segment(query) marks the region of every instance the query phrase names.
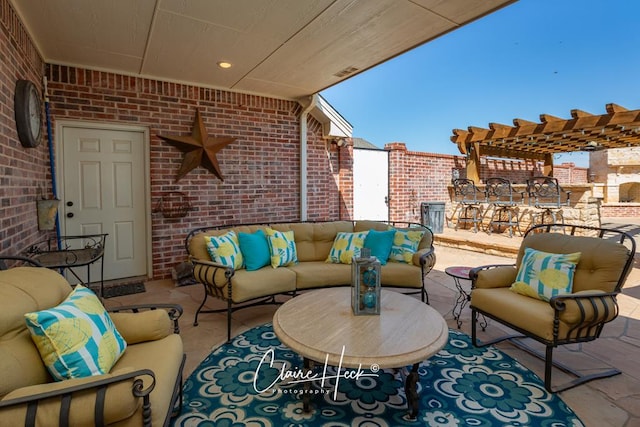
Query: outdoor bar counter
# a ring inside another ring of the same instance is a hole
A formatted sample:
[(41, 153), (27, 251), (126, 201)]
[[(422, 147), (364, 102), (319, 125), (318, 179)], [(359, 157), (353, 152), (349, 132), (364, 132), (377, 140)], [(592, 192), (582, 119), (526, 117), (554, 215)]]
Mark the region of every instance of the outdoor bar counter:
[[(599, 227), (601, 223), (600, 207), (604, 196), (604, 184), (594, 183), (585, 183), (583, 184), (574, 184), (562, 185), (562, 189), (571, 192), (569, 205), (558, 208), (565, 223)], [(518, 202), (515, 207), (518, 217), (520, 229), (523, 233), (540, 214), (543, 210), (529, 204), (529, 200), (526, 194), (526, 184), (513, 184), (514, 194), (514, 201)], [(455, 199), (453, 186), (448, 186), (449, 198), (445, 207), (446, 222), (449, 227), (455, 227), (462, 205)], [(491, 219), (493, 209), (490, 203), (479, 203), (482, 220), (481, 230), (485, 231)], [(478, 198), (484, 200), (484, 184), (476, 184), (480, 191)], [(471, 224), (460, 224), (460, 228), (472, 228)], [(498, 230), (494, 227), (491, 231), (496, 233), (507, 230)], [(560, 199), (566, 202), (566, 195)], [(521, 193), (525, 193), (523, 201)]]

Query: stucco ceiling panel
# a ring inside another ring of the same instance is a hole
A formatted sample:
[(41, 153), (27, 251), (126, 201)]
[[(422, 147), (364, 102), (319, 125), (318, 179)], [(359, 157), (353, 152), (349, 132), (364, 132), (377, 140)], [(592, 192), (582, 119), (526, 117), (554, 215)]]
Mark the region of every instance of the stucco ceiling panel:
[(484, 1), (466, 0), (450, 1), (452, 0), (412, 0), (417, 4), (436, 13), (453, 22), (460, 25), (485, 15), (505, 5), (505, 2), (501, 0), (488, 0)]
[[(93, 2), (91, 8), (87, 8), (85, 0), (28, 0), (14, 3), (28, 30), (33, 37), (46, 60), (57, 60), (62, 55), (72, 58), (83, 58), (90, 51), (110, 52), (118, 56), (136, 56), (142, 59), (155, 4), (154, 0), (116, 0)], [(83, 60), (74, 62), (97, 66), (96, 64)]]
[[(420, 44), (423, 40), (433, 38), (451, 28), (452, 24), (438, 16), (410, 2), (403, 2), (401, 6), (396, 0), (370, 2), (340, 1), (331, 6), (327, 11), (298, 34), (249, 74), (248, 78), (303, 87), (308, 87), (308, 82), (321, 82), (321, 88), (327, 87), (342, 79), (333, 75), (348, 67), (353, 67), (363, 70), (388, 58), (387, 53), (391, 51), (400, 52)], [(238, 88), (244, 88), (242, 83)]]

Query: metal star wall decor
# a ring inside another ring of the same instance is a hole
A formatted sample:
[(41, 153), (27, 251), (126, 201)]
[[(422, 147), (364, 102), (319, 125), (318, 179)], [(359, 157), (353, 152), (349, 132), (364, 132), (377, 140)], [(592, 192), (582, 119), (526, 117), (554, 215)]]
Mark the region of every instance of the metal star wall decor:
[(181, 166), (176, 175), (176, 182), (182, 178), (192, 170), (199, 166), (203, 166), (222, 181), (224, 181), (216, 155), (222, 149), (236, 140), (236, 138), (225, 137), (213, 137), (209, 136), (203, 123), (201, 115), (197, 108), (192, 131), (190, 136), (171, 135), (167, 136), (157, 135), (163, 140), (185, 153)]

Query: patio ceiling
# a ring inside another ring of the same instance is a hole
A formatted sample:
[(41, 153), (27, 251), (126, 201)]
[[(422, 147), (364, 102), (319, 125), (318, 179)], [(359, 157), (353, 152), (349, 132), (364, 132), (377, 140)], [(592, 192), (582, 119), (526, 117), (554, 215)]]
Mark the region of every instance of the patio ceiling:
[[(511, 3), (516, 0), (188, 0), (10, 0), (46, 62), (109, 71), (131, 75), (290, 99), (309, 96), (462, 26)], [(222, 69), (216, 65), (221, 61), (231, 62), (232, 68)]]
[(621, 148), (640, 145), (640, 110), (630, 110), (615, 104), (606, 104), (606, 114), (598, 115), (575, 109), (571, 111), (571, 119), (564, 119), (545, 114), (540, 115), (540, 123), (519, 119), (513, 119), (514, 126), (495, 123), (490, 123), (488, 128), (470, 127), (466, 130), (458, 129), (453, 130), (452, 142), (456, 143), (461, 153), (467, 155), (473, 154), (478, 157), (486, 156), (493, 157), (540, 160), (548, 163), (554, 154), (581, 151), (593, 151), (612, 148)]

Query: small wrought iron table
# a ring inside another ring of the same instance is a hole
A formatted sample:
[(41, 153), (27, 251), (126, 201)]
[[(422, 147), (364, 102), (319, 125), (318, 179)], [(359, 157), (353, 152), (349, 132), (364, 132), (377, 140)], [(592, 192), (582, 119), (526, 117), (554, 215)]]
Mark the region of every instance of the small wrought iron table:
[[(25, 256), (36, 261), (45, 267), (52, 269), (68, 270), (79, 282), (88, 287), (91, 285), (91, 265), (99, 261), (103, 261), (104, 254), (105, 242), (107, 233), (87, 235), (52, 237), (46, 240), (31, 246), (24, 252)], [(104, 263), (100, 262), (100, 297), (103, 297), (104, 279)], [(74, 269), (80, 267), (86, 267), (86, 283)]]
[[(466, 289), (460, 281), (465, 280), (471, 282), (470, 273), (472, 267), (462, 266), (453, 266), (445, 268), (446, 274), (453, 278), (456, 287), (458, 291), (458, 295), (455, 302), (452, 312), (457, 324), (459, 330), (462, 323), (460, 319), (461, 313), (464, 308), (471, 299), (471, 291)], [(483, 331), (484, 331), (487, 325), (486, 317), (482, 316), (482, 320), (480, 321), (480, 325)]]

